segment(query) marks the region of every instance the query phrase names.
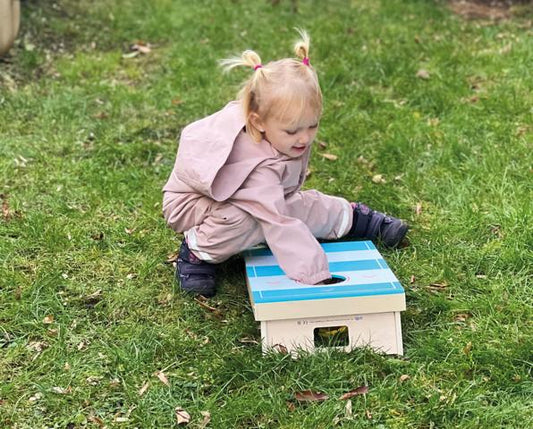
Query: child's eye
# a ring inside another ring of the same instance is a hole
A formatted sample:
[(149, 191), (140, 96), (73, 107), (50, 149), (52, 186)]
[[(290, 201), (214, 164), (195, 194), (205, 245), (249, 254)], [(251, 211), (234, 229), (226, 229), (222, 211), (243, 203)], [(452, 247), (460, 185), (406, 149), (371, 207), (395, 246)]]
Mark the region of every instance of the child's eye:
[(297, 130), (285, 130), (285, 132), (289, 135), (295, 135), (297, 132)]
[(309, 127), (311, 129), (316, 129), (318, 127), (318, 123), (315, 124)]

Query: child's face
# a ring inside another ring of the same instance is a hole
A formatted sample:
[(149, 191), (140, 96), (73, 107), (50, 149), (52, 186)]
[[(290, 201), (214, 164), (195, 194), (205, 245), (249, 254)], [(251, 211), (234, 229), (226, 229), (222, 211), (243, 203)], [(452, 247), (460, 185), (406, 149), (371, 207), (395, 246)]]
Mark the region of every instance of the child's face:
[(312, 143), (318, 130), (319, 118), (316, 113), (309, 109), (296, 121), (280, 120), (273, 117), (263, 121), (259, 121), (260, 128), (264, 130), (264, 138), (278, 151), (288, 156), (296, 158), (304, 154)]

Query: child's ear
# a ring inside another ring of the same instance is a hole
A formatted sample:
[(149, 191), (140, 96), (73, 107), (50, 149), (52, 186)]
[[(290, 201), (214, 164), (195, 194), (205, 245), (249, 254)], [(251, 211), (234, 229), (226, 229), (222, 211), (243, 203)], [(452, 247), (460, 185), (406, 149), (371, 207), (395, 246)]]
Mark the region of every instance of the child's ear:
[(265, 131), (264, 126), (264, 124), (259, 115), (255, 112), (251, 112), (249, 115), (249, 121), (255, 129), (256, 128), (259, 132), (263, 133)]

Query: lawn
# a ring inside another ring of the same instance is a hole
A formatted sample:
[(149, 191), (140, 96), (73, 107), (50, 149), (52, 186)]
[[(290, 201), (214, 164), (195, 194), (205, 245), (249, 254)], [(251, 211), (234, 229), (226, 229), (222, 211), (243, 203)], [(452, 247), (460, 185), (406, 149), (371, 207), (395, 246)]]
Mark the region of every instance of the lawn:
[[(406, 0), (300, 0), (296, 12), (291, 1), (91, 0), (24, 1), (21, 33), (9, 57), (0, 62), (0, 428), (164, 428), (178, 426), (176, 408), (187, 411), (192, 428), (326, 428), (337, 427), (418, 428), (523, 428), (533, 426), (532, 340), (533, 232), (533, 37), (532, 14), (526, 7), (506, 21), (466, 20), (452, 13), (442, 1)], [(241, 261), (237, 258), (222, 265), (218, 295), (204, 303), (182, 294), (175, 282), (171, 260), (182, 240), (166, 226), (161, 214), (161, 189), (172, 169), (180, 130), (190, 122), (215, 111), (233, 98), (248, 70), (223, 75), (216, 61), (251, 47), (257, 50), (265, 61), (291, 55), (295, 26), (307, 28), (312, 37), (311, 61), (318, 71), (326, 103), (322, 120), (306, 185), (403, 217), (412, 225), (409, 247), (381, 252), (406, 289), (407, 309), (402, 315), (405, 356), (384, 356), (362, 348), (346, 354), (334, 351), (294, 359), (282, 354), (261, 355), (260, 335), (248, 302)], [(330, 399), (301, 403), (296, 394), (308, 390), (325, 393)], [(364, 385), (369, 392), (341, 401), (340, 395)]]

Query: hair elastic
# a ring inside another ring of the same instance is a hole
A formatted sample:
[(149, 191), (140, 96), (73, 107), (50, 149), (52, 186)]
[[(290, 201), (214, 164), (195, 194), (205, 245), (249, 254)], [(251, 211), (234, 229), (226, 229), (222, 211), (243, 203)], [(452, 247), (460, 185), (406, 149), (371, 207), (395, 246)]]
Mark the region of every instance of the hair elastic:
[(258, 65), (254, 66), (254, 71), (258, 70), (256, 69), (262, 68), (262, 64), (256, 64)]
[(305, 57), (302, 59), (302, 63), (307, 66), (310, 66), (309, 58), (308, 57)]

